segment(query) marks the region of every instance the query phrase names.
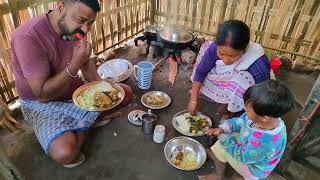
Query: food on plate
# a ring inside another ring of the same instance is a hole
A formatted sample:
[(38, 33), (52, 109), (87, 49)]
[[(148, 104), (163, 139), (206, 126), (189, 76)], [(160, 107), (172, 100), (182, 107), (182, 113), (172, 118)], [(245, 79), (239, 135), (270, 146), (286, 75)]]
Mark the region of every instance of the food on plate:
[(202, 134), (209, 129), (209, 123), (206, 118), (205, 116), (201, 115), (192, 116), (188, 113), (186, 113), (182, 115), (176, 117), (176, 121), (177, 121), (179, 125), (179, 129), (184, 132), (188, 132), (194, 135), (200, 135)]
[(112, 100), (108, 95), (103, 92), (96, 92), (94, 95), (94, 102), (96, 107), (101, 108), (110, 106), (112, 104)]
[(164, 101), (164, 97), (160, 95), (152, 94), (154, 95), (148, 95), (146, 99), (146, 102), (151, 105), (161, 105)]
[(109, 83), (105, 82), (101, 82), (96, 84), (89, 87), (85, 90), (77, 97), (77, 101), (80, 106), (87, 109), (92, 110), (103, 108), (108, 108), (114, 106), (121, 98), (121, 93), (110, 85)]
[(173, 158), (173, 163), (177, 166), (183, 169), (191, 169), (197, 167), (196, 154), (193, 152), (185, 152), (179, 151), (175, 156), (174, 160)]

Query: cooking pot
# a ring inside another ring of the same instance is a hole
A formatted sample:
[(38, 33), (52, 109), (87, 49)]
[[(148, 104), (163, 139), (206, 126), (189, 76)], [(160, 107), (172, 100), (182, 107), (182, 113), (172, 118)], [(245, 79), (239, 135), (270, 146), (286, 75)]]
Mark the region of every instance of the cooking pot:
[(171, 25), (159, 30), (158, 33), (159, 38), (161, 41), (167, 48), (177, 50), (181, 50), (186, 48), (192, 45), (197, 36), (194, 35), (194, 34), (180, 26), (175, 25)]

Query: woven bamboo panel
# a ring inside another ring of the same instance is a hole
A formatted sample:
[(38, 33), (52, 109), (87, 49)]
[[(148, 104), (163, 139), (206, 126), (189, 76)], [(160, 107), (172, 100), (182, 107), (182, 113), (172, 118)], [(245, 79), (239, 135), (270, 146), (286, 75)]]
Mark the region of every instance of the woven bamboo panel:
[(251, 30), (251, 40), (260, 43), (265, 47), (273, 47), (275, 53), (285, 55), (294, 59), (301, 54), (299, 59), (314, 64), (320, 64), (320, 27), (320, 0), (314, 0), (307, 1), (303, 0), (157, 0), (157, 4), (155, 12), (155, 22), (162, 25), (171, 24), (178, 24), (197, 32), (209, 35), (214, 38), (219, 26), (223, 21), (231, 19), (238, 19), (247, 23)]
[[(88, 37), (88, 41), (92, 42), (93, 44), (94, 53), (98, 53), (108, 48), (116, 45), (141, 32), (148, 23), (149, 19), (149, 0), (100, 0), (101, 11), (97, 16), (96, 20)], [(11, 35), (15, 28), (26, 22), (37, 15), (41, 14), (53, 9), (56, 0), (0, 0), (0, 95), (6, 103), (18, 97), (15, 88), (15, 84), (10, 59), (10, 45)]]

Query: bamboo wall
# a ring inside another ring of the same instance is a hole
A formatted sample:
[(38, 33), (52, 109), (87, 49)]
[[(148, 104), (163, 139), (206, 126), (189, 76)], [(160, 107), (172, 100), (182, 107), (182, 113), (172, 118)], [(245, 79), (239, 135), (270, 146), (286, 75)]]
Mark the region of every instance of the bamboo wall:
[[(95, 24), (93, 26), (88, 38), (93, 44), (94, 53), (98, 53), (106, 49), (114, 46), (132, 37), (143, 30), (149, 19), (148, 6), (148, 0), (100, 0), (101, 11), (97, 16)], [(32, 18), (49, 10), (54, 8), (55, 0), (0, 0), (0, 94), (3, 99), (8, 102), (16, 98), (17, 94), (16, 95), (14, 80), (10, 59), (10, 37), (15, 28)]]
[(155, 23), (160, 24), (180, 24), (192, 30), (214, 37), (220, 24), (224, 21), (230, 19), (238, 19), (247, 23), (251, 29), (251, 40), (261, 43), (264, 47), (275, 50), (277, 54), (281, 54), (295, 59), (298, 55), (298, 59), (314, 64), (320, 64), (320, 0), (156, 0), (155, 5)]

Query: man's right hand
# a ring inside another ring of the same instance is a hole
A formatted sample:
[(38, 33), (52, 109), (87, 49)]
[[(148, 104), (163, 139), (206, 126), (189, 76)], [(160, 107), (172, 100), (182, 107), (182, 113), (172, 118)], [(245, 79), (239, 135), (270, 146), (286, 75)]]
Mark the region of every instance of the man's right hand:
[(72, 68), (73, 72), (76, 71), (75, 73), (85, 64), (89, 61), (90, 61), (90, 57), (92, 50), (92, 48), (91, 43), (87, 42), (85, 39), (81, 39), (75, 47), (74, 46), (73, 52), (72, 61), (71, 59), (70, 65)]

